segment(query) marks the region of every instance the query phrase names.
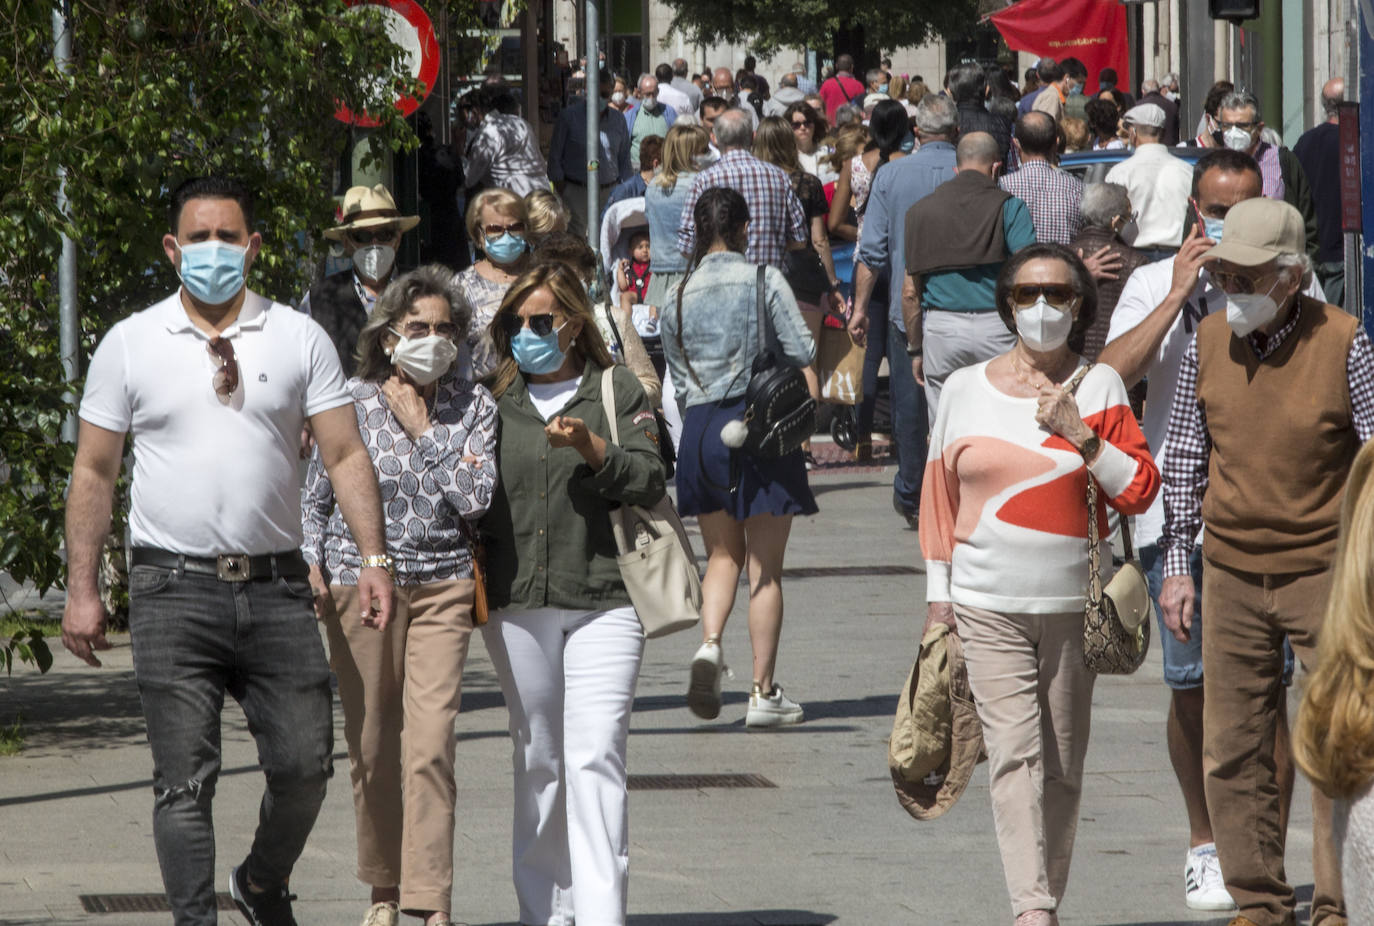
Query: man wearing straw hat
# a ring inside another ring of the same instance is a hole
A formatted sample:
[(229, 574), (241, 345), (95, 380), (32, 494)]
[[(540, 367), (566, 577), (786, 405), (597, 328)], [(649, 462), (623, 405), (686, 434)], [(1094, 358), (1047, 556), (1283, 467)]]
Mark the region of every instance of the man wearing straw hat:
[(312, 286), (300, 304), (300, 310), (310, 316), (324, 328), (336, 348), (345, 376), (350, 378), (354, 372), (354, 357), (358, 336), (367, 320), (377, 296), (394, 275), (396, 252), (402, 234), (418, 225), (419, 216), (402, 216), (386, 186), (379, 184), (372, 187), (354, 186), (346, 192), (342, 206), (340, 224), (323, 232), (325, 238), (342, 243), (344, 255), (352, 259), (353, 268), (328, 275)]

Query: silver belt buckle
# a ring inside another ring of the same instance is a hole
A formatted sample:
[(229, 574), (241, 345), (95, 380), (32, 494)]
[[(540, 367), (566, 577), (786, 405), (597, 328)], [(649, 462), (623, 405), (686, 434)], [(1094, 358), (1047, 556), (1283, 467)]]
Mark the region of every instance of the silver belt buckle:
[(231, 582), (245, 582), (251, 578), (250, 559), (247, 555), (230, 554), (217, 556), (217, 576), (220, 581)]

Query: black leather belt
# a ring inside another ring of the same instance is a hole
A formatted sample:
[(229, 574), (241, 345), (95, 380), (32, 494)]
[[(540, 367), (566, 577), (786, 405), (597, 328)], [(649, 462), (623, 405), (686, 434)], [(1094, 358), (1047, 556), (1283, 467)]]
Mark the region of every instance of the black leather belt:
[(130, 567), (143, 565), (179, 570), (192, 574), (213, 576), (226, 582), (269, 581), (279, 577), (306, 577), (310, 570), (299, 550), (282, 553), (250, 556), (245, 554), (226, 554), (213, 557), (195, 557), (151, 547), (133, 547), (130, 552)]

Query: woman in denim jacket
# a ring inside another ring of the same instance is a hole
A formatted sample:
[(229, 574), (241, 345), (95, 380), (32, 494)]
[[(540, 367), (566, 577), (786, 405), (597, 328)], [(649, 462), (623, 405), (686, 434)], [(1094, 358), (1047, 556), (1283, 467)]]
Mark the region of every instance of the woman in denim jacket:
[(677, 231), (681, 224), (683, 209), (698, 172), (700, 159), (706, 156), (709, 149), (709, 135), (702, 126), (683, 124), (669, 129), (664, 141), (662, 169), (649, 184), (645, 194), (645, 215), (649, 225), (650, 239), (650, 280), (645, 302), (662, 310), (670, 301), (687, 268), (687, 258), (677, 250)]
[[(499, 363), (490, 383), (499, 413), (498, 484), (482, 526), (488, 557), (487, 590), (492, 614), (482, 633), (506, 701), (514, 750), (513, 876), (523, 925), (542, 926), (577, 923), (625, 926), (629, 847), (626, 755), (631, 708), (644, 645), (643, 630), (621, 578), (609, 511), (620, 504), (653, 505), (665, 496), (665, 476), (653, 411), (637, 378), (626, 368), (613, 364), (596, 324), (584, 285), (572, 268), (559, 262), (533, 267), (511, 285), (488, 331)], [(601, 383), (612, 376), (620, 443), (611, 442)]]
[[(703, 193), (695, 207), (697, 252), (670, 306), (662, 315), (663, 344), (673, 382), (679, 385), (687, 409), (679, 452), (677, 479), (679, 510), (683, 515), (697, 515), (709, 558), (703, 586), (703, 642), (692, 662), (688, 701), (693, 713), (710, 720), (720, 713), (721, 635), (733, 604), (741, 572), (747, 564), (750, 583), (749, 625), (753, 656), (753, 683), (745, 725), (772, 726), (801, 722), (804, 713), (773, 680), (783, 612), (780, 576), (792, 516), (814, 514), (818, 508), (808, 485), (802, 450), (769, 461), (724, 445), (721, 427), (742, 417), (752, 363), (760, 348), (757, 316), (758, 268), (744, 259), (749, 213), (744, 197), (731, 188), (714, 188)], [(812, 362), (816, 347), (781, 271), (768, 266), (763, 278), (769, 349), (785, 363), (803, 368)]]

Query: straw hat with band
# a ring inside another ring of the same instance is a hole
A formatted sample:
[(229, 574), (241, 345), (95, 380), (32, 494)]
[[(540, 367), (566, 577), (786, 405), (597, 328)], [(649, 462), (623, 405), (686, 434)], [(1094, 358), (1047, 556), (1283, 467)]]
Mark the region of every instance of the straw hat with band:
[(415, 227), (419, 222), (419, 216), (402, 216), (396, 206), (394, 199), (384, 185), (378, 184), (373, 187), (361, 186), (351, 187), (345, 194), (339, 217), (340, 224), (323, 232), (324, 237), (333, 240), (342, 240), (348, 231), (365, 229), (392, 224), (402, 233)]
[(961, 640), (941, 622), (927, 632), (899, 700), (889, 747), (889, 769), (900, 804), (916, 820), (929, 820), (941, 816), (957, 801), (966, 787), (976, 764), (985, 758), (981, 723), (973, 700)]

